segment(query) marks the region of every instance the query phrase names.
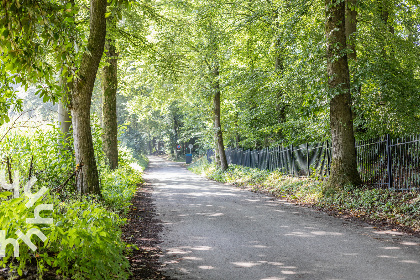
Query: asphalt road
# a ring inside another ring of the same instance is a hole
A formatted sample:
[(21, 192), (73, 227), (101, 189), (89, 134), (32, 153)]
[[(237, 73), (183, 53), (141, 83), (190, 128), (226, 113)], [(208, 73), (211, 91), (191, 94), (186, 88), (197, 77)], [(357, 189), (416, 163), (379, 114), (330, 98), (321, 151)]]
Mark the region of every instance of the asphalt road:
[(399, 232), (378, 230), (367, 224), (348, 221), (330, 216), (312, 209), (298, 206), (266, 196), (207, 180), (188, 171), (178, 163), (169, 162), (157, 157), (150, 157), (150, 166), (145, 175), (145, 179), (154, 186), (154, 198), (158, 217), (165, 226), (161, 236), (163, 255), (161, 259), (165, 266), (165, 274), (177, 279), (237, 280), (322, 279), (379, 279), (409, 279), (416, 280), (420, 279), (420, 239)]

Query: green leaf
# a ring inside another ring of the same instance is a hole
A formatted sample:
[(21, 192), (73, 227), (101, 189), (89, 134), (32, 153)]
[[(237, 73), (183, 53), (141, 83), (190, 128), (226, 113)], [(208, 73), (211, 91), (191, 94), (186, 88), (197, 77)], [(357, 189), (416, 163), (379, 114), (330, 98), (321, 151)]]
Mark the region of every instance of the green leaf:
[(9, 30), (7, 29), (5, 29), (2, 34), (5, 38), (7, 38), (9, 34)]
[(8, 191), (4, 192), (1, 192), (0, 194), (0, 198), (5, 198), (13, 194), (10, 192), (6, 192)]

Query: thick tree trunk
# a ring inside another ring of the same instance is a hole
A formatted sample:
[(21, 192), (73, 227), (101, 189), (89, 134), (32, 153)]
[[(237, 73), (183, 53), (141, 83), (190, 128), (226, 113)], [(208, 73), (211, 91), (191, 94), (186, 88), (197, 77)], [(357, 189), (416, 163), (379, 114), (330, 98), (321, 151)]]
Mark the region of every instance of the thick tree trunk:
[(76, 163), (81, 170), (76, 177), (77, 181), (77, 189), (80, 194), (88, 194), (86, 193), (100, 194), (99, 177), (95, 157), (90, 124), (90, 110), (92, 93), (98, 68), (104, 49), (106, 30), (106, 24), (105, 15), (107, 4), (107, 0), (90, 0), (90, 32), (88, 42), (87, 50), (83, 55), (77, 77), (75, 78), (70, 107), (72, 116), (73, 132)]
[(102, 77), (101, 81), (103, 97), (102, 111), (103, 131), (103, 148), (111, 170), (118, 168), (118, 146), (117, 133), (118, 135), (117, 115), (116, 96), (118, 83), (117, 72), (118, 64), (117, 55), (115, 47), (115, 41), (108, 38), (105, 45), (108, 65), (104, 66), (102, 70)]
[(359, 185), (361, 182), (357, 169), (355, 142), (351, 106), (350, 83), (347, 55), (342, 51), (346, 49), (345, 14), (345, 2), (337, 2), (333, 0), (326, 0), (326, 27), (327, 49), (327, 63), (328, 83), (330, 90), (333, 96), (330, 102), (330, 124), (332, 140), (332, 162), (329, 183), (330, 187), (342, 187), (347, 184)]
[(221, 127), (221, 122), (220, 118), (221, 110), (220, 103), (221, 95), (219, 79), (219, 69), (217, 65), (214, 70), (214, 79), (215, 77), (214, 86), (214, 96), (213, 100), (214, 112), (213, 110), (214, 116), (214, 124), (216, 143), (216, 147), (217, 151), (216, 153), (219, 157), (220, 162), (220, 166), (222, 170), (228, 170), (228, 165), (225, 152)]

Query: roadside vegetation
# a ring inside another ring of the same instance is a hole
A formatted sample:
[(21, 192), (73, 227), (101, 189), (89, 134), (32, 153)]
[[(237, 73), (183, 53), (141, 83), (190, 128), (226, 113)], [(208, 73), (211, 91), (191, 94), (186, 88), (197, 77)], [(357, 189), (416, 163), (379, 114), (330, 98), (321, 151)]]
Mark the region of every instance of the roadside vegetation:
[[(4, 276), (11, 277), (36, 275), (40, 280), (44, 275), (76, 279), (127, 279), (129, 275), (129, 264), (126, 256), (132, 245), (123, 242), (121, 236), (121, 227), (127, 222), (125, 218), (133, 197), (142, 179), (142, 172), (147, 164), (147, 158), (140, 156), (140, 160), (134, 159), (132, 151), (121, 146), (119, 150), (119, 167), (113, 170), (109, 169), (102, 151), (101, 128), (96, 126), (94, 136), (100, 176), (101, 197), (93, 195), (80, 197), (75, 190), (76, 183), (72, 172), (81, 167), (75, 167), (72, 152), (61, 147), (59, 128), (52, 125), (45, 125), (34, 129), (15, 129), (0, 142), (1, 155), (7, 159), (8, 165), (2, 186), (10, 183), (19, 184), (19, 197), (11, 190), (3, 189), (0, 193), (0, 224), (7, 237), (18, 240), (18, 230), (24, 233), (37, 231), (43, 233), (31, 239), (38, 250), (34, 251), (25, 243), (20, 242), (18, 258), (14, 256), (14, 247), (9, 245), (5, 249), (5, 257), (0, 260), (0, 265), (7, 269)], [(29, 181), (29, 177), (38, 179), (31, 188), (33, 195), (43, 187), (47, 187), (48, 191), (30, 207), (25, 207), (29, 200), (24, 194), (24, 187)], [(53, 218), (52, 224), (29, 224), (26, 219), (34, 217), (35, 208), (43, 204), (52, 204), (52, 211), (41, 211), (41, 218)], [(47, 238), (40, 243), (42, 234)], [(8, 174), (17, 174), (10, 178)]]
[(416, 232), (420, 232), (420, 194), (416, 192), (397, 192), (384, 189), (377, 189), (365, 187), (355, 187), (350, 185), (337, 189), (328, 188), (324, 181), (318, 180), (321, 178), (302, 178), (287, 176), (277, 171), (271, 172), (263, 170), (235, 165), (230, 165), (228, 169), (224, 171), (214, 165), (208, 163), (206, 158), (203, 157), (188, 168), (195, 173), (219, 182), (232, 184), (237, 187), (250, 189), (252, 191), (268, 194), (278, 198), (284, 198), (294, 203), (304, 205), (316, 207), (326, 211), (331, 211), (338, 215), (354, 218), (365, 219), (365, 220), (388, 224), (392, 226), (402, 227), (406, 230)]

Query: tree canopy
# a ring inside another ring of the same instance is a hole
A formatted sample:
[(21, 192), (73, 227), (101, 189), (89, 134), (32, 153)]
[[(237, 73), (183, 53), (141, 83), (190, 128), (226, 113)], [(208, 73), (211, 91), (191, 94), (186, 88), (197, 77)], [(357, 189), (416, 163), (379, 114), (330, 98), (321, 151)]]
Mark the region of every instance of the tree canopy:
[[(136, 150), (153, 151), (153, 145), (160, 141), (165, 143), (166, 152), (175, 154), (177, 145), (192, 141), (204, 149), (214, 147), (219, 130), (224, 146), (255, 148), (320, 141), (331, 138), (330, 124), (331, 111), (329, 104), (338, 93), (331, 89), (328, 79), (337, 74), (327, 72), (329, 57), (327, 53), (328, 35), (325, 25), (328, 9), (325, 1), (238, 0), (234, 1), (110, 1), (104, 16), (107, 20), (107, 40), (114, 46), (118, 64), (116, 101), (118, 124), (125, 127), (119, 139)], [(388, 134), (394, 137), (416, 133), (420, 130), (419, 59), (419, 5), (416, 1), (376, 0), (362, 1), (348, 0), (339, 2), (345, 5), (346, 41), (336, 56), (348, 58), (350, 105), (355, 139), (366, 139)], [(46, 100), (58, 100), (64, 92), (57, 76), (65, 77), (68, 83), (77, 83), (85, 54), (93, 55), (89, 45), (93, 7), (88, 1), (63, 1), (43, 0), (43, 2), (7, 1), (2, 3), (1, 21), (2, 75), (2, 108), (3, 120), (7, 120), (7, 112), (12, 107), (19, 111), (20, 103), (9, 84), (39, 85), (39, 95)], [(98, 77), (93, 92), (93, 110), (101, 115), (101, 83), (106, 85), (106, 79)], [(220, 126), (215, 122), (214, 97), (220, 93)], [(99, 68), (110, 66), (110, 52), (106, 47)]]

